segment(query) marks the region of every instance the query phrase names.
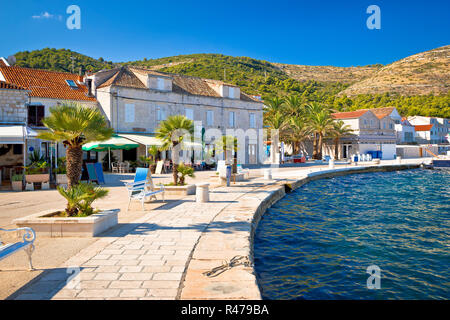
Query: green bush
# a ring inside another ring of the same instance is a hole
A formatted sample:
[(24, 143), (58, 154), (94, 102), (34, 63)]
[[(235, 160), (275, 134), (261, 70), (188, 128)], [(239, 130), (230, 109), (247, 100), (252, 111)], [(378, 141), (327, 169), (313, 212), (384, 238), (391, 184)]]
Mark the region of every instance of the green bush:
[(185, 177), (187, 176), (191, 177), (195, 177), (194, 173), (194, 169), (192, 167), (184, 165), (182, 162), (178, 167), (178, 174), (180, 175), (179, 180), (181, 185), (184, 185), (185, 183)]
[(70, 188), (57, 187), (59, 193), (67, 200), (67, 204), (65, 212), (66, 215), (72, 217), (83, 217), (91, 215), (96, 212), (92, 207), (92, 203), (96, 200), (104, 197), (108, 194), (109, 190), (103, 188), (95, 185), (91, 183), (84, 183), (82, 182)]

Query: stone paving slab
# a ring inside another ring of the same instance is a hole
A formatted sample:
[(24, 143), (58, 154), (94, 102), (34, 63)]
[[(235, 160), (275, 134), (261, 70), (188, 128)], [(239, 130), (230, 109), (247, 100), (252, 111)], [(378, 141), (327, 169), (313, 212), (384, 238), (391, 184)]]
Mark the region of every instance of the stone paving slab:
[(188, 196), (174, 204), (153, 210), (137, 220), (116, 230), (112, 233), (89, 246), (70, 259), (59, 268), (48, 270), (40, 277), (16, 293), (15, 299), (261, 299), (254, 271), (252, 266), (239, 265), (222, 273), (216, 277), (207, 277), (203, 273), (237, 256), (247, 256), (252, 263), (252, 238), (259, 220), (264, 211), (286, 194), (284, 184), (297, 182), (308, 178), (303, 170), (297, 170), (287, 177), (282, 177), (276, 181), (267, 182), (260, 178), (245, 182), (240, 182), (228, 187), (219, 187), (211, 190), (209, 203), (196, 203), (193, 196)]

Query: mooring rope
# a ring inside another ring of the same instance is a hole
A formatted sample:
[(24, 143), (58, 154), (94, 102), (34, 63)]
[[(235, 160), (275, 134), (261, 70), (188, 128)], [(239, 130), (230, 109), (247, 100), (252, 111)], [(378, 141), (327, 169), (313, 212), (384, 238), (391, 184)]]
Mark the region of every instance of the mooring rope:
[(215, 277), (228, 270), (234, 267), (239, 265), (243, 265), (247, 267), (251, 267), (251, 262), (248, 256), (234, 256), (229, 262), (225, 261), (224, 261), (222, 265), (214, 268), (209, 271), (203, 272), (203, 276), (204, 275), (208, 277)]

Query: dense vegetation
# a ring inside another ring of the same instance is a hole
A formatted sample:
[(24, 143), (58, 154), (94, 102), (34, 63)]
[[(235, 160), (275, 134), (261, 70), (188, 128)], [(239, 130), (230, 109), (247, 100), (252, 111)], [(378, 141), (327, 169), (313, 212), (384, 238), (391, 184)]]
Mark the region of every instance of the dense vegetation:
[[(96, 59), (78, 53), (67, 49), (60, 49), (46, 48), (41, 50), (27, 51), (19, 52), (15, 54), (16, 62), (17, 66), (66, 72), (72, 72), (72, 67), (73, 65), (73, 72), (77, 73), (81, 70), (82, 72), (89, 71), (96, 72), (103, 69), (109, 69), (114, 67), (114, 62), (106, 61), (102, 58)], [(72, 63), (71, 57), (75, 58)]]
[[(431, 95), (417, 96), (403, 96), (391, 94), (367, 94), (350, 97), (336, 95), (350, 85), (338, 82), (298, 81), (289, 77), (285, 72), (270, 62), (244, 57), (234, 57), (217, 54), (193, 54), (155, 59), (144, 59), (139, 61), (125, 62), (128, 64), (146, 67), (157, 67), (160, 71), (183, 74), (225, 81), (240, 86), (245, 93), (253, 95), (261, 95), (263, 99), (278, 96), (286, 96), (295, 95), (299, 96), (304, 104), (315, 102), (327, 104), (335, 110), (342, 111), (390, 106), (396, 106), (402, 115), (419, 115), (445, 117), (450, 118), (450, 94), (435, 96)], [(120, 65), (100, 58), (96, 59), (65, 49), (47, 49), (16, 53), (17, 65), (21, 66), (70, 72), (72, 68), (71, 56), (75, 57), (74, 66), (75, 73), (81, 67), (83, 71), (87, 70), (96, 71), (106, 68), (110, 68)]]

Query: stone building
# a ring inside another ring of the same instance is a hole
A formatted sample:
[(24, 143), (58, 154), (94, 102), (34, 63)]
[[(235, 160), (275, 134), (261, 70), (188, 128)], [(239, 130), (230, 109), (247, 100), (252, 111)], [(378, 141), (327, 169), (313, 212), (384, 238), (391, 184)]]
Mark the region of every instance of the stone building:
[[(396, 136), (395, 125), (396, 121), (400, 121), (401, 117), (395, 108), (364, 109), (348, 112), (341, 112), (332, 114), (333, 118), (337, 120), (342, 120), (345, 124), (350, 126), (353, 130), (353, 134), (342, 138), (339, 152), (341, 158), (349, 158), (355, 154), (365, 154), (371, 151), (381, 151), (383, 160), (395, 159), (396, 151)], [(331, 144), (328, 147), (328, 153), (333, 154)]]
[[(117, 133), (142, 144), (140, 148), (125, 152), (119, 149), (115, 154), (119, 161), (127, 160), (132, 161), (145, 153), (145, 145), (151, 144), (151, 138), (155, 135), (155, 131), (161, 121), (172, 115), (181, 114), (194, 121), (198, 143), (190, 150), (184, 150), (181, 155), (186, 159), (203, 159), (208, 151), (212, 150), (213, 141), (216, 137), (215, 133), (226, 134), (238, 129), (247, 133), (238, 149), (237, 156), (239, 163), (257, 163), (259, 152), (263, 152), (262, 141), (259, 130), (263, 128), (263, 105), (261, 101), (242, 92), (239, 87), (219, 81), (153, 71), (148, 69), (127, 66), (110, 70), (101, 71), (87, 77), (86, 81), (92, 79), (92, 87), (99, 104), (110, 123)], [(162, 159), (169, 156), (169, 151), (161, 154)], [(223, 159), (223, 154), (216, 155), (216, 159)], [(213, 135), (211, 129), (216, 129)]]
[[(4, 61), (0, 65), (0, 80), (24, 89), (26, 93), (26, 98), (24, 98), (25, 93), (20, 93), (20, 107), (17, 108), (17, 119), (24, 123), (29, 128), (37, 132), (45, 129), (42, 124), (42, 119), (49, 115), (50, 107), (67, 102), (71, 102), (78, 103), (92, 107), (98, 107), (95, 97), (89, 93), (88, 89), (81, 76), (75, 74), (36, 69), (26, 68), (8, 65)], [(28, 139), (26, 153), (27, 154), (36, 150), (47, 159), (61, 157), (65, 155), (65, 150), (62, 144), (57, 144), (35, 138)], [(2, 107), (2, 116), (11, 113), (10, 107), (3, 113)], [(9, 99), (13, 99), (12, 97), (19, 95), (18, 93), (10, 93)]]
[(20, 86), (3, 81), (0, 81), (0, 181), (10, 180), (11, 176), (15, 170), (21, 169), (25, 162), (26, 156), (26, 146), (28, 138), (35, 136), (35, 132), (27, 126), (27, 111), (26, 104), (28, 101), (28, 91)]

